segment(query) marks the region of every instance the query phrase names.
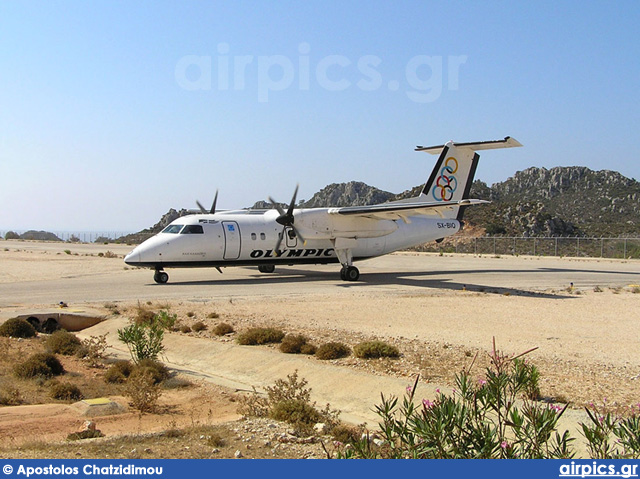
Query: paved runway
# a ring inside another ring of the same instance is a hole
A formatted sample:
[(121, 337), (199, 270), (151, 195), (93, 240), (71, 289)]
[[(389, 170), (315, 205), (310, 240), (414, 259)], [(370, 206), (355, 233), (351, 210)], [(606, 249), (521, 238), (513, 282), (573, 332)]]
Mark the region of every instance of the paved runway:
[[(517, 294), (533, 291), (547, 292), (568, 287), (571, 282), (577, 288), (621, 286), (640, 283), (640, 261), (634, 260), (583, 259), (526, 257), (493, 257), (489, 256), (416, 254), (399, 253), (357, 263), (361, 273), (360, 281), (353, 283), (340, 281), (338, 265), (287, 267), (278, 267), (275, 274), (261, 274), (254, 268), (225, 268), (222, 275), (214, 269), (179, 269), (167, 270), (170, 276), (169, 284), (159, 286), (153, 282), (151, 270), (127, 269), (120, 259), (104, 260), (108, 268), (84, 270), (81, 263), (73, 269), (55, 278), (5, 282), (0, 282), (0, 307), (12, 304), (54, 304), (60, 301), (87, 302), (162, 299), (181, 299), (190, 300), (235, 297), (278, 296), (317, 294), (340, 294), (357, 292), (395, 294), (432, 294), (438, 290), (495, 290)], [(78, 245), (83, 251), (104, 250), (103, 245)], [(116, 251), (121, 255), (131, 247), (115, 246)], [(41, 255), (42, 261), (46, 264), (47, 256)]]

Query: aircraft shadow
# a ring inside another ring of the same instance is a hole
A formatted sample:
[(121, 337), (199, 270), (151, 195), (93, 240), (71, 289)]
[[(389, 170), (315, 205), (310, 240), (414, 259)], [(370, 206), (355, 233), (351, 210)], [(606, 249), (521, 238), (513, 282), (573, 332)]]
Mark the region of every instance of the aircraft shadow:
[[(511, 287), (466, 283), (458, 282), (449, 277), (434, 279), (433, 275), (453, 277), (460, 274), (487, 273), (536, 273), (531, 270), (472, 270), (409, 272), (362, 273), (358, 282), (347, 282), (340, 280), (338, 272), (328, 271), (317, 271), (292, 268), (285, 268), (271, 274), (256, 273), (247, 278), (236, 278), (228, 280), (223, 278), (212, 280), (183, 281), (179, 282), (171, 281), (167, 286), (240, 285), (250, 285), (263, 286), (296, 283), (321, 282), (335, 282), (337, 288), (360, 288), (375, 285), (394, 285), (407, 286), (415, 288), (478, 292), (482, 293), (553, 299), (576, 299), (568, 294), (535, 292)], [(165, 285), (157, 285), (151, 282), (151, 286), (165, 287)]]

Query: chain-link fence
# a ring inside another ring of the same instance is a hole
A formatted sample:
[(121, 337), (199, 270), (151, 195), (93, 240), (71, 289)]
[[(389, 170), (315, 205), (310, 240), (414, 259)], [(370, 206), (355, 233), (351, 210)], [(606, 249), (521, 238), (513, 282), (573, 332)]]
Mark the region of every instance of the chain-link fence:
[(575, 257), (640, 259), (640, 238), (613, 238), (555, 237), (510, 237), (489, 236), (485, 237), (457, 237), (449, 238), (441, 243), (428, 243), (415, 249), (419, 251), (433, 252), (499, 255), (567, 256)]
[[(106, 231), (102, 232), (88, 231), (53, 231), (52, 233), (59, 239), (66, 242), (74, 242), (93, 243), (97, 241), (99, 242), (116, 239), (131, 233), (132, 232)], [(20, 230), (11, 230), (15, 233), (19, 235), (26, 233), (26, 231)], [(6, 234), (9, 230), (5, 231), (0, 230), (0, 237), (5, 238)]]

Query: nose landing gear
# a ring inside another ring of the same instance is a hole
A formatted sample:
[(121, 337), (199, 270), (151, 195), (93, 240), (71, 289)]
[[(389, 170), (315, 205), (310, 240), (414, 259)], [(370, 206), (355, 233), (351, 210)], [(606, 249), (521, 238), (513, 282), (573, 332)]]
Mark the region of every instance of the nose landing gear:
[(167, 273), (161, 270), (156, 270), (154, 276), (154, 281), (159, 284), (165, 284), (168, 282), (169, 276)]

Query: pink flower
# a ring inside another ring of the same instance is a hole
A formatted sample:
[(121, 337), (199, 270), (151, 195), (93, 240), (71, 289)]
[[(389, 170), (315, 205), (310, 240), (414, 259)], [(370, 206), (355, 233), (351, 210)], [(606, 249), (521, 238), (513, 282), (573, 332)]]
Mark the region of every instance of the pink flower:
[(429, 409), (433, 407), (435, 403), (427, 399), (423, 399), (423, 401), (422, 402), (425, 409)]
[[(438, 394), (440, 394), (440, 389), (438, 388), (436, 388), (435, 392)], [(640, 408), (640, 403), (639, 406)]]
[(508, 444), (506, 441), (502, 441), (501, 444), (501, 448), (503, 449), (507, 449), (509, 445)]
[(481, 379), (478, 381), (481, 386), (484, 386), (487, 382), (486, 380), (482, 379)]
[(406, 388), (406, 392), (409, 394), (413, 393), (412, 392), (412, 386), (410, 385), (409, 384)]

